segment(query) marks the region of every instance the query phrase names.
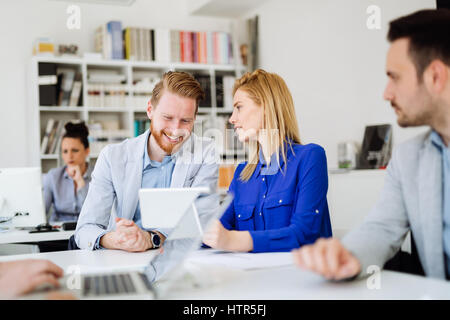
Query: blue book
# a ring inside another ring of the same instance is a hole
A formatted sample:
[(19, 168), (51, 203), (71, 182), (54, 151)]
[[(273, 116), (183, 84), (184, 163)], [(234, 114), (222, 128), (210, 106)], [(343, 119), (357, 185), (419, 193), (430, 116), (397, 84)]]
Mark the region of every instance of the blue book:
[(123, 49), (122, 26), (120, 21), (111, 21), (107, 23), (107, 30), (110, 36), (111, 42), (111, 58), (114, 59), (122, 59), (124, 58)]
[(134, 135), (136, 138), (139, 134), (139, 120), (135, 119), (137, 120), (134, 120)]

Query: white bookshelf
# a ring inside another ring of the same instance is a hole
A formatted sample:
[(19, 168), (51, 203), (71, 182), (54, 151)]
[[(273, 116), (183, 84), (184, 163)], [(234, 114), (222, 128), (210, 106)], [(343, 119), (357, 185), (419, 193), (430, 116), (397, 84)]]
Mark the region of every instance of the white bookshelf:
[[(216, 75), (232, 75), (238, 78), (246, 71), (245, 67), (236, 65), (201, 64), (193, 63), (164, 63), (152, 61), (147, 62), (123, 60), (95, 60), (77, 57), (44, 57), (36, 56), (31, 59), (29, 79), (30, 95), (28, 103), (30, 112), (28, 121), (29, 137), (29, 145), (32, 165), (42, 167), (42, 171), (46, 172), (51, 168), (63, 165), (59, 154), (40, 154), (42, 139), (48, 119), (67, 120), (79, 119), (84, 121), (88, 124), (97, 119), (119, 119), (120, 129), (126, 131), (126, 137), (134, 137), (134, 120), (146, 118), (146, 104), (136, 106), (133, 99), (139, 92), (133, 85), (134, 76), (141, 72), (156, 72), (160, 74), (170, 70), (179, 71), (196, 72), (209, 75), (211, 83), (211, 105), (207, 108), (199, 108), (199, 115), (207, 115), (213, 118), (231, 114), (231, 109), (218, 108), (216, 104), (216, 92), (215, 79)], [(82, 97), (83, 105), (75, 107), (51, 106), (39, 106), (39, 93), (38, 70), (40, 63), (53, 63), (61, 67), (69, 67), (79, 70), (82, 75)], [(126, 76), (125, 92), (126, 92), (125, 102), (124, 106), (105, 106), (87, 105), (88, 99), (88, 72), (95, 69), (114, 70)], [(98, 152), (91, 152), (90, 161), (94, 163), (98, 156)]]

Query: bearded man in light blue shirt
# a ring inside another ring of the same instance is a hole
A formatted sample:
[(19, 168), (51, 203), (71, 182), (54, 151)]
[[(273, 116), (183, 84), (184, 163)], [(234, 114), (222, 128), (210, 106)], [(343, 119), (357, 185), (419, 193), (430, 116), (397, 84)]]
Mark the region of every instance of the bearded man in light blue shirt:
[[(150, 130), (135, 138), (126, 140), (119, 144), (109, 145), (102, 150), (93, 172), (89, 191), (80, 214), (75, 234), (75, 242), (79, 248), (93, 250), (106, 248), (137, 252), (143, 251), (156, 247), (154, 240), (156, 235), (161, 244), (167, 236), (168, 230), (145, 230), (142, 226), (137, 192), (141, 188), (209, 187), (211, 194), (200, 197), (195, 202), (201, 223), (218, 208), (219, 198), (216, 192), (218, 176), (218, 160), (215, 150), (215, 145), (212, 139), (198, 137), (192, 132), (199, 101), (204, 98), (204, 92), (193, 76), (185, 72), (169, 72), (164, 74), (161, 81), (154, 88), (151, 99), (148, 104), (147, 114), (151, 122)], [(113, 208), (116, 216), (111, 214)]]

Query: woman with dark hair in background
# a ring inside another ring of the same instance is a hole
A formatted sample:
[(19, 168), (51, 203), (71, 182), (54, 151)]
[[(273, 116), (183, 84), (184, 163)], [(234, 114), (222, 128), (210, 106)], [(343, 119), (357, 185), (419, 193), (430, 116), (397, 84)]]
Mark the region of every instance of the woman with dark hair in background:
[(86, 160), (89, 154), (88, 129), (84, 123), (72, 123), (70, 122), (65, 125), (65, 133), (61, 142), (61, 146), (62, 158), (65, 164), (63, 167), (51, 169), (44, 178), (44, 196), (47, 216), (50, 212), (51, 207), (53, 207), (53, 212), (49, 220), (50, 223), (61, 221), (77, 221), (82, 206), (87, 195), (92, 170)]

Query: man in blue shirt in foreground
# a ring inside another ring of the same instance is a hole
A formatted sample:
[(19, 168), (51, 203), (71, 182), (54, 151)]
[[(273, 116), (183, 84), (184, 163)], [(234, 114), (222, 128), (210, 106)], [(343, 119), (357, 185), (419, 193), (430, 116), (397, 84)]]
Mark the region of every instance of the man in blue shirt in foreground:
[(316, 272), (328, 278), (337, 280), (366, 276), (370, 265), (381, 267), (398, 252), (408, 232), (411, 231), (417, 248), (419, 258), (426, 276), (442, 279), (446, 279), (450, 273), (450, 76), (450, 10), (440, 9), (438, 10), (423, 10), (390, 22), (388, 40), (392, 43), (387, 55), (386, 71), (389, 79), (383, 97), (390, 102), (396, 113), (398, 124), (403, 127), (427, 125), (431, 127), (429, 131), (399, 145), (396, 149), (388, 166), (384, 189), (379, 200), (360, 227), (353, 230), (340, 241), (336, 239), (320, 239), (314, 244), (293, 251), (295, 262), (302, 268)]

